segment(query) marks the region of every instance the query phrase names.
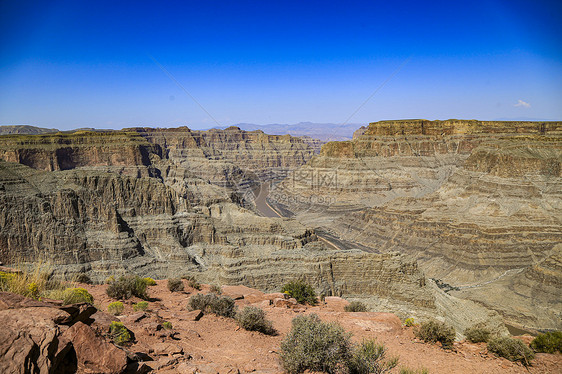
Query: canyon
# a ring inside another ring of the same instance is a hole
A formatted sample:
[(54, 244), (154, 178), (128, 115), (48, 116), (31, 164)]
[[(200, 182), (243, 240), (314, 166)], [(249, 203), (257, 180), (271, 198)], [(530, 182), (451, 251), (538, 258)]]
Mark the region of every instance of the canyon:
[[(83, 272), (96, 282), (121, 274), (132, 273), (161, 279), (191, 274), (206, 283), (249, 286), (268, 292), (278, 291), (285, 282), (302, 277), (323, 294), (364, 301), (372, 310), (396, 312), (400, 317), (437, 317), (454, 325), (460, 337), (465, 328), (482, 321), (500, 333), (508, 333), (502, 322), (526, 329), (561, 329), (561, 197), (562, 123), (451, 121), (379, 121), (357, 131), (352, 141), (321, 143), (287, 135), (268, 135), (260, 131), (244, 131), (235, 127), (219, 130), (131, 128), (118, 131), (83, 131), (31, 135), (17, 134), (0, 136), (0, 261), (8, 264), (47, 261), (58, 275), (70, 278)], [(266, 202), (280, 217), (267, 217), (259, 211), (253, 192), (268, 185)]]

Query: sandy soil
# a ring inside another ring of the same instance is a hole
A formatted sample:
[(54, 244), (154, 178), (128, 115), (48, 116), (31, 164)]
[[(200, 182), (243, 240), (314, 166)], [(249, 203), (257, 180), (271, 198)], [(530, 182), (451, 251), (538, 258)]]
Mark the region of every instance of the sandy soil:
[[(189, 288), (186, 282), (184, 291), (172, 293), (166, 288), (167, 280), (159, 280), (156, 286), (149, 287), (149, 310), (143, 313), (133, 311), (132, 305), (140, 299), (125, 300), (125, 310), (119, 318), (135, 335), (136, 343), (127, 348), (132, 352), (146, 352), (155, 360), (145, 363), (160, 373), (281, 373), (282, 369), (279, 363), (278, 354), (281, 341), (289, 330), (292, 318), (300, 314), (317, 313), (323, 321), (337, 321), (347, 330), (353, 333), (353, 340), (358, 341), (375, 338), (386, 345), (389, 356), (399, 356), (398, 368), (392, 371), (398, 373), (400, 368), (407, 367), (412, 369), (425, 368), (431, 373), (562, 373), (562, 354), (538, 354), (529, 369), (487, 352), (485, 344), (474, 344), (466, 342), (455, 343), (454, 350), (444, 350), (439, 345), (426, 344), (415, 339), (411, 328), (403, 327), (398, 317), (389, 313), (344, 313), (345, 300), (338, 298), (327, 298), (325, 304), (313, 307), (279, 305), (285, 303), (278, 300), (271, 305), (269, 300), (275, 300), (281, 294), (267, 294), (241, 286), (223, 286), (223, 295), (234, 297), (238, 306), (253, 305), (263, 308), (279, 334), (275, 336), (269, 336), (256, 332), (250, 332), (239, 328), (234, 320), (209, 314), (196, 321), (186, 307), (189, 297), (196, 293), (209, 293), (209, 286), (204, 285), (201, 291)], [(90, 291), (95, 299), (95, 304), (100, 310), (107, 311), (107, 305), (114, 301), (105, 294), (106, 285), (80, 285)], [(158, 330), (158, 324), (168, 320), (173, 326), (173, 330)]]

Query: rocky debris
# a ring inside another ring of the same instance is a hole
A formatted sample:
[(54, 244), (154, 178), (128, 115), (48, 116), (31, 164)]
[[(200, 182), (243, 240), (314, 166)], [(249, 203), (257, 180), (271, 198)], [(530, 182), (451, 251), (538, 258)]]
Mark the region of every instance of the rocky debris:
[(149, 352), (159, 356), (166, 355), (171, 356), (176, 355), (183, 354), (183, 348), (182, 348), (176, 344), (172, 343), (164, 342), (162, 343), (157, 343), (153, 345), (152, 346), (150, 351)]
[(187, 321), (198, 321), (203, 317), (204, 313), (200, 310), (193, 310), (183, 314), (183, 319)]
[(69, 342), (74, 348), (78, 364), (78, 369), (85, 372), (106, 373), (123, 373), (127, 366), (127, 354), (121, 349), (97, 336), (92, 328), (81, 322), (78, 322), (63, 333), (60, 339), (63, 342)]
[[(109, 320), (104, 312), (97, 312), (94, 307), (88, 304), (58, 305), (35, 300), (19, 295), (0, 291), (0, 322), (4, 327), (0, 332), (0, 373), (74, 373), (78, 371), (88, 373), (125, 373), (137, 373), (142, 370), (142, 365), (128, 367), (127, 353), (103, 337), (107, 333)], [(97, 330), (93, 328), (87, 324), (92, 324)], [(101, 330), (101, 335), (95, 332)]]

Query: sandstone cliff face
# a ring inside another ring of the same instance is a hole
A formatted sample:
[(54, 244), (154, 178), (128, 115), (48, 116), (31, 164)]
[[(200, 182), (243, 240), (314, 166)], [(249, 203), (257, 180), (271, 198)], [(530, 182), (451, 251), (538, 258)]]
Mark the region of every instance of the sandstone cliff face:
[[(270, 196), (270, 200), (293, 212), (302, 223), (322, 225), (341, 238), (359, 243), (380, 252), (396, 251), (413, 255), (427, 274), (453, 285), (471, 287), (464, 295), (501, 311), (512, 323), (531, 327), (562, 328), (560, 317), (537, 311), (552, 306), (559, 306), (560, 296), (525, 293), (518, 300), (519, 309), (507, 313), (494, 298), (510, 287), (515, 290), (521, 282), (528, 284), (527, 289), (550, 289), (547, 283), (562, 288), (562, 277), (556, 272), (549, 272), (549, 277), (543, 277), (531, 270), (551, 256), (554, 247), (562, 241), (562, 177), (560, 167), (562, 160), (562, 122), (513, 122), (441, 121), (410, 120), (375, 122), (353, 141), (327, 143), (320, 153), (299, 170), (297, 177), (283, 182)], [(524, 271), (524, 278), (513, 279), (503, 275), (511, 271)], [(535, 312), (541, 316), (531, 321), (528, 317)], [(504, 285), (507, 278), (513, 282)]]
[(6, 263), (42, 261), (50, 262), (57, 273), (69, 276), (85, 271), (94, 281), (103, 281), (107, 276), (131, 273), (163, 279), (192, 273), (203, 281), (225, 284), (246, 284), (265, 290), (278, 290), (285, 281), (303, 277), (327, 294), (358, 295), (373, 295), (400, 300), (410, 305), (433, 309), (433, 295), (425, 285), (425, 278), (415, 262), (395, 254), (372, 254), (354, 250), (345, 253), (331, 249), (318, 240), (313, 230), (293, 220), (261, 217), (241, 206), (236, 190), (246, 178), (250, 184), (262, 176), (268, 179), (270, 169), (285, 169), (303, 164), (313, 154), (308, 144), (289, 136), (268, 136), (258, 131), (249, 133), (234, 129), (198, 132), (181, 129), (137, 129), (105, 133), (81, 133), (31, 137), (0, 137), (0, 255), (0, 260)]

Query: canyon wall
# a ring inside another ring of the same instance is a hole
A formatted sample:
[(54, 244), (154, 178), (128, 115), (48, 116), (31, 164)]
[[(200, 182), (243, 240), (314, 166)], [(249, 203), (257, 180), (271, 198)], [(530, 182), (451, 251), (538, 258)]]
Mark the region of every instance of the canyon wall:
[[(404, 120), (371, 123), (368, 128), (356, 135), (352, 141), (326, 143), (320, 153), (271, 192), (269, 201), (305, 224), (322, 228), (339, 238), (358, 243), (374, 252), (398, 252), (413, 256), (427, 275), (460, 288), (461, 295), (498, 310), (513, 324), (537, 328), (562, 328), (561, 313), (547, 313), (549, 309), (560, 310), (561, 296), (551, 292), (562, 287), (562, 274), (557, 266), (557, 247), (562, 241), (562, 122), (499, 122), (452, 120), (444, 121)], [(517, 306), (508, 301), (501, 307), (500, 298), (517, 299)], [(534, 293), (535, 288), (545, 292)]]

